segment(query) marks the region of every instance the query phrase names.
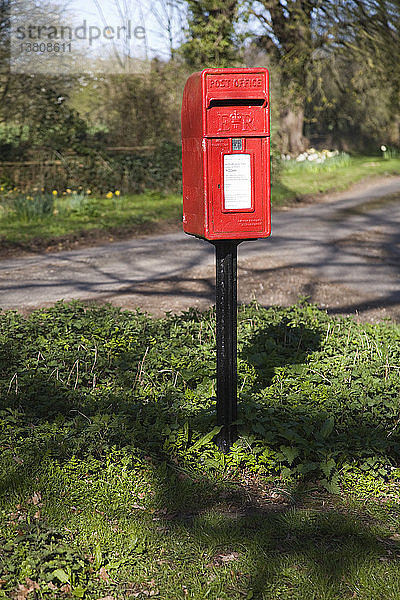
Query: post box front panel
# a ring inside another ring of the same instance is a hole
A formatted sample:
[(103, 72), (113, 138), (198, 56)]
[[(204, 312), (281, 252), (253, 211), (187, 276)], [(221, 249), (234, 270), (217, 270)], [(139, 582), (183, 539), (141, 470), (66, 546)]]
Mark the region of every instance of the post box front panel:
[(227, 139), (212, 139), (207, 141), (208, 160), (207, 165), (209, 188), (208, 198), (209, 206), (208, 214), (209, 218), (209, 239), (245, 239), (268, 236), (270, 232), (270, 205), (269, 176), (269, 138), (229, 138)]

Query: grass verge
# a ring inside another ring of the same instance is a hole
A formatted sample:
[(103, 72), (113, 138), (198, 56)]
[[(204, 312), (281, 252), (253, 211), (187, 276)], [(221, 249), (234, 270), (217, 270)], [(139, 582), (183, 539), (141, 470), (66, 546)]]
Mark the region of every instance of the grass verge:
[[(68, 247), (68, 240), (97, 241), (108, 240), (110, 236), (121, 237), (132, 235), (139, 235), (155, 231), (155, 226), (160, 223), (177, 223), (181, 220), (182, 206), (182, 196), (157, 192), (148, 192), (140, 195), (130, 195), (108, 198), (88, 197), (81, 194), (70, 197), (53, 198), (49, 209), (45, 215), (41, 203), (35, 202), (36, 196), (23, 197), (19, 196), (16, 203), (12, 193), (5, 197), (0, 213), (1, 235), (0, 244), (5, 248), (17, 248), (31, 250), (40, 249), (59, 243)], [(49, 200), (48, 196), (43, 196), (43, 204), (47, 205)], [(31, 207), (36, 208), (34, 204), (38, 204), (36, 212)]]
[(349, 319), (333, 319), (309, 304), (264, 310), (254, 304), (239, 310), (239, 341), (240, 437), (229, 455), (220, 454), (213, 442), (215, 410), (214, 392), (215, 350), (213, 310), (203, 314), (193, 311), (156, 320), (137, 312), (122, 311), (110, 306), (86, 306), (75, 301), (35, 312), (27, 319), (14, 312), (2, 313), (0, 320), (1, 401), (0, 458), (0, 597), (126, 599), (155, 597), (165, 599), (290, 599), (398, 598), (400, 593), (399, 402), (400, 326), (391, 324), (357, 324)]
[(396, 175), (400, 175), (400, 158), (387, 159), (372, 157), (350, 157), (348, 161), (344, 164), (327, 163), (319, 165), (311, 163), (300, 163), (283, 170), (280, 183), (275, 185), (272, 190), (272, 203), (276, 206), (284, 206), (308, 196), (317, 196), (322, 193), (345, 190), (354, 184), (368, 177)]

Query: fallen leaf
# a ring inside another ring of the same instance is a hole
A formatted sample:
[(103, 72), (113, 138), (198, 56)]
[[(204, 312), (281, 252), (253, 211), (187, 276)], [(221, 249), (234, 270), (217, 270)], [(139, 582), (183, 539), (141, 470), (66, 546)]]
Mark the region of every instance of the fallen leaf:
[(41, 493), (39, 492), (34, 492), (34, 493), (32, 496), (31, 500), (34, 505), (38, 505), (41, 502), (42, 498)]
[(40, 515), (41, 515), (40, 511), (37, 511), (34, 515), (34, 519), (38, 520), (40, 519)]
[(105, 568), (106, 567), (101, 567), (99, 571), (99, 576), (103, 581), (107, 581), (107, 583), (110, 579), (110, 577)]
[(220, 555), (222, 561), (225, 562), (230, 562), (238, 559), (239, 555), (237, 552), (233, 552), (225, 555)]
[(17, 590), (14, 595), (15, 600), (25, 600), (29, 594), (31, 590), (25, 586), (21, 584), (19, 584)]
[(70, 594), (72, 590), (71, 586), (68, 582), (67, 584), (64, 584), (60, 589), (61, 592), (65, 594)]
[(227, 552), (225, 553), (221, 552), (220, 554), (216, 554), (212, 560), (207, 566), (210, 567), (219, 567), (222, 565), (239, 559), (239, 553), (237, 552)]
[(27, 585), (19, 584), (16, 592), (14, 595), (15, 600), (25, 600), (32, 591), (39, 589), (39, 585), (35, 582), (28, 578), (26, 578), (26, 581)]
[(101, 598), (96, 599), (98, 600), (114, 600), (114, 598), (113, 597), (108, 595), (108, 596), (103, 597)]
[(228, 563), (235, 560), (238, 560), (239, 556), (238, 552), (232, 552), (228, 553), (221, 553), (216, 555), (213, 559), (209, 566), (219, 566), (223, 564)]
[(36, 582), (27, 577), (26, 580), (26, 582), (28, 586), (30, 589), (30, 591), (37, 590), (39, 589), (39, 584)]

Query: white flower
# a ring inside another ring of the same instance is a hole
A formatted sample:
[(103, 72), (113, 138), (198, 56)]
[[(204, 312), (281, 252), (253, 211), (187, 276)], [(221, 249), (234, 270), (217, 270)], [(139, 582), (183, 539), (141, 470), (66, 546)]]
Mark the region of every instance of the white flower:
[(384, 145), (382, 145), (380, 149), (381, 149), (382, 152), (385, 152), (387, 149), (388, 148)]

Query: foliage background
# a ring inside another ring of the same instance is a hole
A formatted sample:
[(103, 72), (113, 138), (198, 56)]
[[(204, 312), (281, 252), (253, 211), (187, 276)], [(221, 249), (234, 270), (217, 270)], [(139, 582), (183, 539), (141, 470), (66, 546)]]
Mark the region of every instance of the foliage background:
[[(39, 185), (44, 162), (51, 160), (62, 160), (57, 175), (61, 187), (72, 185), (71, 180), (81, 179), (83, 185), (102, 190), (112, 186), (132, 192), (151, 187), (176, 191), (179, 186), (180, 126), (180, 108), (183, 86), (189, 74), (194, 70), (212, 66), (268, 66), (271, 72), (272, 90), (273, 157), (276, 165), (282, 153), (297, 154), (310, 145), (347, 151), (377, 153), (382, 144), (394, 149), (400, 146), (400, 80), (399, 31), (400, 9), (397, 1), (379, 0), (327, 1), (231, 0), (227, 3), (216, 0), (187, 1), (171, 5), (164, 27), (169, 46), (168, 57), (152, 57), (149, 72), (145, 75), (100, 75), (72, 77), (23, 76), (10, 73), (8, 66), (7, 33), (9, 29), (9, 0), (2, 0), (0, 7), (0, 30), (3, 42), (0, 60), (0, 159), (10, 161), (34, 160), (42, 163), (34, 170), (16, 172), (14, 167), (2, 167), (1, 177), (12, 184), (25, 184), (35, 176)], [(152, 9), (160, 14), (167, 9), (162, 0), (153, 0)]]

